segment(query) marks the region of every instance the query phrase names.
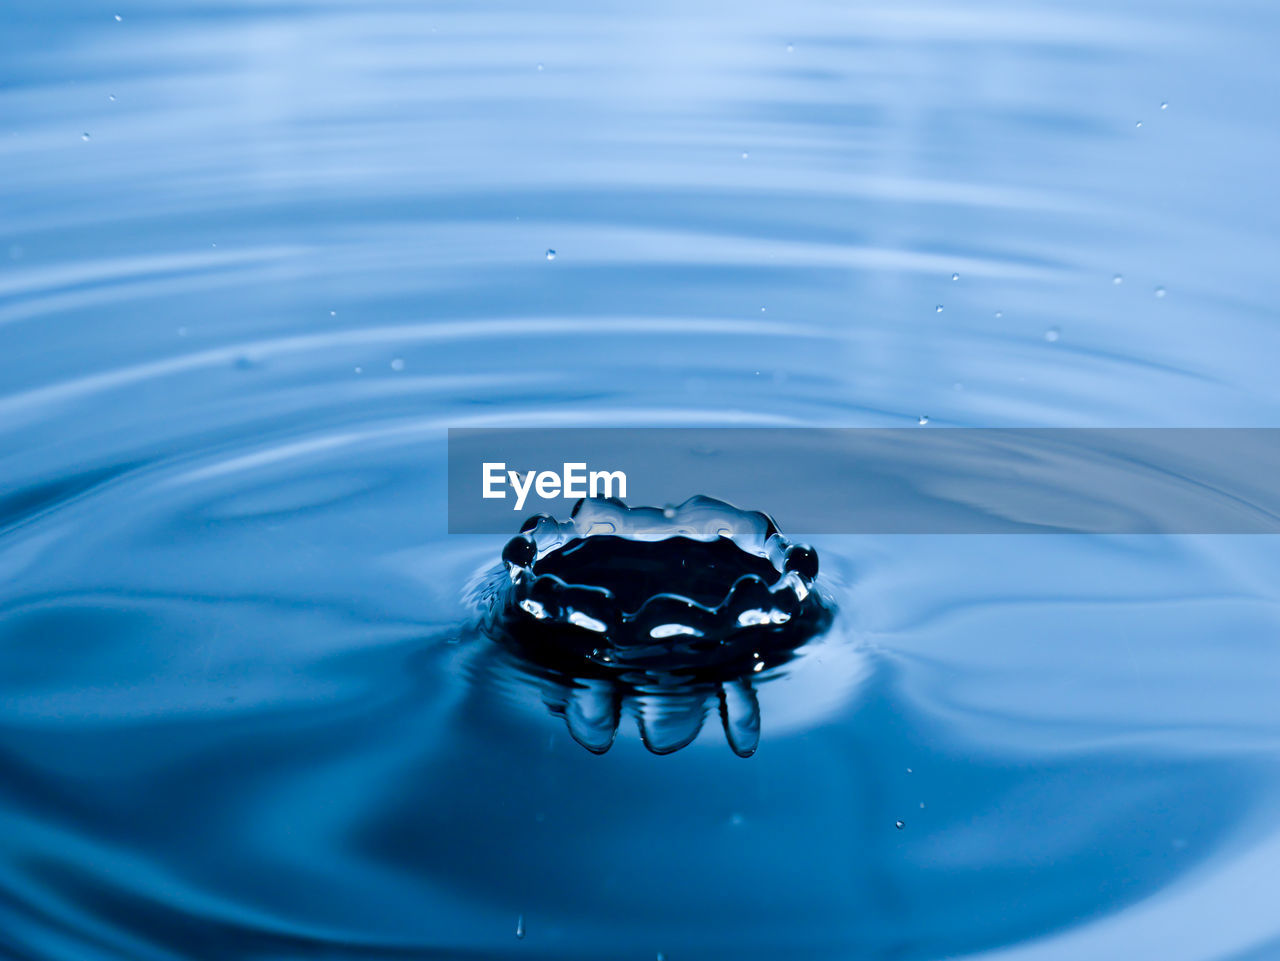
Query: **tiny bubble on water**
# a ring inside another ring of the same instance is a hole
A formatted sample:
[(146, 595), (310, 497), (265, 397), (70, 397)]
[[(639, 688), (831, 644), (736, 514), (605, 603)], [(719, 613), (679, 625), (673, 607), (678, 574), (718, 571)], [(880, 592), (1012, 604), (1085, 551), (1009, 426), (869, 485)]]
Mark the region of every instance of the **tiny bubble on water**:
[(118, 14), (116, 14), (113, 19), (117, 22), (122, 22), (122, 16)]
[(517, 939), (524, 939), (526, 932), (523, 914), (518, 916), (515, 934), (516, 934)]
[(557, 255), (555, 250), (548, 248), (545, 255), (548, 261), (551, 261), (555, 260)]
[(109, 102), (115, 102), (117, 98), (116, 97), (115, 95), (108, 95), (108, 98)]
[(906, 773), (910, 774), (913, 773), (913, 769), (909, 767), (907, 768), (906, 769)]
[(1137, 121), (1135, 125), (1137, 129), (1138, 128), (1141, 128), (1143, 125), (1142, 121)]
[(905, 822), (901, 820), (896, 820), (895, 825), (896, 829), (903, 830), (905, 826)]
[(1161, 286), (1157, 286), (1154, 291), (1154, 296), (1157, 298), (1164, 298), (1166, 295), (1166, 290)]
[(1121, 285), (1123, 282), (1123, 276), (1120, 274), (1115, 274), (1112, 279), (1113, 285)]
[(1163, 110), (1167, 110), (1168, 108), (1168, 103), (1163, 101), (1160, 105), (1160, 109)]
[(88, 141), (91, 139), (91, 135), (87, 132), (83, 132), (81, 136), (82, 141)]
[(929, 417), (926, 415), (920, 415), (918, 419), (918, 425), (923, 426), (929, 424)]
[(663, 516), (668, 519), (673, 519), (676, 515), (676, 511), (674, 507), (668, 506), (663, 509)]
[(1060, 337), (1060, 329), (1056, 327), (1052, 327), (1045, 331), (1044, 336), (1045, 340), (1052, 343), (1058, 341)]
[(935, 310), (936, 313), (941, 313), (944, 309), (944, 305), (938, 304), (940, 305), (936, 305)]
[(951, 278), (952, 281), (957, 281), (961, 278), (957, 271), (952, 273)]
[(403, 371), (405, 367), (405, 361), (401, 358), (395, 358), (390, 362), (390, 366), (393, 371)]

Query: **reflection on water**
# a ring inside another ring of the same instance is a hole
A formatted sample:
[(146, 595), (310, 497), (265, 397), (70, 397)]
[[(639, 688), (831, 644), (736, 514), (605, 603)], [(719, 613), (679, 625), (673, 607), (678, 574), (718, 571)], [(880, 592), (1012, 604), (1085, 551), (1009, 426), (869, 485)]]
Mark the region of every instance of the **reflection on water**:
[(1277, 548), (1267, 537), (827, 537), (815, 544), (836, 616), (825, 634), (744, 683), (690, 691), (616, 684), (549, 666), (473, 630), (472, 578), (499, 557), (504, 539), (445, 534), (444, 429), (466, 425), (1275, 426), (1279, 211), (1273, 200), (1276, 9), (1266, 2), (854, 4), (471, 5), (343, 0), (120, 5), (16, 0), (0, 30), (0, 954), (36, 959), (541, 957), (883, 959), (1264, 958), (1280, 939), (1269, 893), (1280, 879)]

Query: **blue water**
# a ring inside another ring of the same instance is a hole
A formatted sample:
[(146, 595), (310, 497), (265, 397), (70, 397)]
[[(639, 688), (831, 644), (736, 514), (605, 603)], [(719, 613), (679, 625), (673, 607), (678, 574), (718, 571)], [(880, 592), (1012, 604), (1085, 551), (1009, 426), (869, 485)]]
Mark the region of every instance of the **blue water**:
[(472, 588), (506, 539), (446, 535), (444, 429), (482, 425), (1275, 426), (1280, 423), (1280, 201), (1276, 186), (1279, 7), (1265, 0), (868, 2), (444, 3), (403, 0), (5, 0), (0, 7), (0, 956), (17, 961), (169, 961), (173, 959), (882, 959), (1256, 961), (1280, 957), (1280, 547), (1272, 537), (829, 537), (815, 540), (839, 615), (832, 631), (760, 684), (761, 745), (743, 760), (713, 727), (670, 757), (646, 752), (630, 718), (607, 755), (584, 752), (544, 703), (545, 691), (473, 630)]

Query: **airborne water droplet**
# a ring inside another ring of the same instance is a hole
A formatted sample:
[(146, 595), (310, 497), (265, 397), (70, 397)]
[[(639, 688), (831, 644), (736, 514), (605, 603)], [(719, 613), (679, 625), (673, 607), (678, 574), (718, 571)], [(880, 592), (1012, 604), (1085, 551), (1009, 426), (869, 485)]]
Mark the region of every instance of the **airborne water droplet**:
[(794, 45), (789, 43), (786, 46), (786, 53), (794, 53)]
[(1060, 329), (1057, 327), (1051, 327), (1045, 331), (1044, 336), (1045, 340), (1051, 343), (1058, 341), (1060, 336)]
[(1143, 125), (1142, 121), (1137, 121), (1135, 125), (1137, 129), (1138, 128), (1141, 128)]
[(523, 939), (526, 933), (525, 926), (525, 922), (523, 914), (519, 914), (517, 921), (516, 930), (515, 932), (517, 939)]
[(951, 278), (952, 281), (957, 281), (961, 278), (957, 271), (952, 273)]
[(116, 14), (113, 19), (117, 22), (122, 22), (122, 16), (118, 14)]
[(82, 141), (88, 141), (92, 138), (88, 132), (84, 132), (81, 136)]
[(926, 415), (920, 415), (918, 419), (918, 424), (921, 426), (927, 425), (929, 422), (929, 417)]
[(1113, 285), (1121, 285), (1123, 282), (1123, 276), (1120, 274), (1115, 274), (1112, 279)]
[(109, 102), (115, 102), (117, 98), (116, 97), (115, 95), (108, 95), (108, 98)]
[(901, 830), (905, 828), (905, 822), (901, 820), (896, 820), (895, 825), (896, 829)]
[(741, 155), (741, 159), (745, 160), (749, 159), (749, 153), (745, 151), (743, 151)]
[(545, 255), (547, 260), (551, 261), (555, 260), (557, 255), (555, 250), (548, 248)]
[(1160, 104), (1160, 108), (1163, 112), (1163, 110), (1167, 110), (1168, 106), (1168, 102), (1163, 102)]
[(1166, 290), (1161, 286), (1157, 286), (1154, 291), (1154, 296), (1157, 298), (1164, 298), (1166, 295)]
[(937, 313), (942, 313), (944, 309), (943, 305), (940, 304), (936, 306), (935, 311)]
[(390, 366), (393, 371), (403, 371), (405, 367), (405, 361), (401, 358), (395, 358), (390, 362)]

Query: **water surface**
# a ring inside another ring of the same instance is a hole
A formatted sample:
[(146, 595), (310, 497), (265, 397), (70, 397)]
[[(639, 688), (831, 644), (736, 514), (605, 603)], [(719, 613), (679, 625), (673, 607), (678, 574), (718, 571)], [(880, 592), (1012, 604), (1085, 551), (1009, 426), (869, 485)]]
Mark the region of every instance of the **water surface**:
[(654, 757), (628, 722), (608, 755), (584, 752), (544, 704), (539, 683), (471, 629), (470, 585), (496, 559), (505, 539), (446, 535), (444, 430), (467, 425), (1276, 426), (1280, 228), (1274, 173), (1280, 13), (1268, 2), (825, 3), (485, 4), (339, 0), (191, 3), (9, 0), (0, 41), (0, 953), (24, 959), (720, 958), (1257, 961), (1280, 954), (1280, 922), (1266, 893), (1280, 885), (1279, 550), (1270, 537), (828, 537), (816, 543), (840, 616), (829, 634), (760, 684), (761, 749), (742, 760), (713, 728), (675, 755)]

